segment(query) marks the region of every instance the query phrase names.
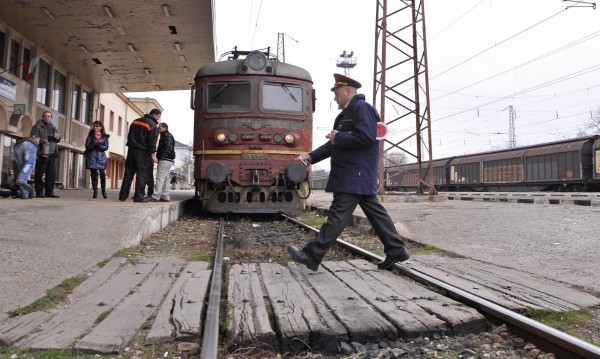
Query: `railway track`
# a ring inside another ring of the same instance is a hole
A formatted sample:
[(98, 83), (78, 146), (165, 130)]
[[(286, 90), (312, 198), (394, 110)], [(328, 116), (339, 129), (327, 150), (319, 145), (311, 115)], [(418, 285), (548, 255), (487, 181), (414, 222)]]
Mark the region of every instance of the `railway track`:
[[(20, 348), (43, 349), (59, 348), (63, 350), (70, 348), (104, 354), (122, 353), (135, 336), (144, 335), (146, 345), (168, 345), (169, 353), (179, 352), (179, 344), (187, 343), (196, 347), (184, 355), (188, 358), (217, 358), (225, 352), (232, 358), (271, 357), (279, 353), (285, 356), (307, 351), (339, 355), (344, 343), (362, 343), (366, 345), (398, 347), (417, 353), (426, 347), (427, 336), (440, 346), (449, 345), (446, 336), (464, 336), (470, 333), (485, 333), (485, 319), (479, 312), (497, 318), (518, 331), (520, 336), (560, 358), (600, 358), (600, 348), (534, 321), (451, 285), (444, 280), (415, 269), (421, 267), (415, 263), (396, 266), (402, 275), (413, 279), (407, 280), (389, 271), (377, 271), (372, 261), (348, 258), (348, 252), (333, 250), (318, 272), (311, 272), (289, 260), (287, 253), (279, 257), (270, 252), (274, 259), (256, 256), (257, 252), (225, 262), (234, 228), (224, 228), (225, 221), (220, 218), (216, 238), (207, 236), (207, 247), (193, 247), (197, 250), (214, 252), (213, 266), (206, 262), (191, 262), (175, 266), (165, 262), (131, 264), (117, 256), (75, 291), (72, 305), (55, 313), (36, 312), (17, 318), (15, 322), (0, 327), (0, 342)], [(293, 230), (300, 234), (291, 241), (306, 241), (307, 235), (279, 222), (253, 222), (239, 230), (242, 242), (251, 247), (261, 247), (253, 240), (262, 236), (271, 236), (264, 243), (265, 248), (278, 247), (281, 252), (286, 253), (280, 239), (291, 237)], [(339, 244), (358, 257), (378, 261), (384, 258), (340, 239)], [(247, 355), (248, 348), (266, 348), (272, 348), (255, 356)], [(293, 218), (285, 217), (289, 221), (311, 231), (317, 230)], [(107, 318), (94, 324), (99, 314)], [(435, 292), (424, 288), (430, 286), (440, 288)], [(145, 321), (149, 331), (139, 328)], [(226, 299), (227, 313), (221, 312)], [(271, 233), (271, 225), (280, 231)], [(419, 287), (412, 280), (425, 284)], [(223, 294), (227, 285), (227, 299)], [(377, 324), (369, 327), (370, 320)]]
[[(582, 358), (591, 359), (600, 358), (600, 347), (596, 346), (577, 338), (498, 305), (474, 294), (465, 291), (449, 284), (442, 279), (434, 277), (400, 264), (396, 264), (395, 268), (402, 274), (427, 286), (434, 286), (444, 291), (451, 297), (510, 325), (534, 340), (541, 347), (550, 347), (552, 351), (560, 353), (559, 358)], [(380, 261), (385, 258), (338, 238), (337, 243), (352, 252), (367, 259)], [(287, 215), (281, 214), (284, 218), (306, 229), (317, 233), (319, 230)]]

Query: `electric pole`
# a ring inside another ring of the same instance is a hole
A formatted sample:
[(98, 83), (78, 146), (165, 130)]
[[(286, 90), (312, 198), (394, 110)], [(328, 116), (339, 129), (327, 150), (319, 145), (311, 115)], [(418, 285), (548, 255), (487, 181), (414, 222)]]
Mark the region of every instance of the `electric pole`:
[(284, 33), (278, 33), (277, 50), (277, 57), (278, 61), (285, 62), (285, 50), (284, 37)]
[[(390, 136), (380, 141), (379, 184), (379, 193), (384, 195), (384, 159), (387, 153), (393, 150), (400, 150), (417, 161), (417, 193), (423, 193), (422, 185), (429, 185), (429, 195), (435, 194), (432, 152), (431, 125), (425, 18), (424, 0), (377, 0), (375, 35), (375, 46), (376, 50), (374, 64), (373, 105), (380, 108), (381, 121), (389, 127), (388, 133), (403, 132), (400, 137)], [(411, 118), (415, 130), (413, 133), (407, 132), (406, 127), (411, 125)], [(428, 163), (427, 171), (421, 167), (423, 162)], [(396, 111), (386, 111), (386, 104), (388, 108)]]
[(508, 147), (511, 148), (515, 148), (516, 146), (515, 122), (516, 114), (512, 105), (508, 105), (509, 115), (509, 142)]

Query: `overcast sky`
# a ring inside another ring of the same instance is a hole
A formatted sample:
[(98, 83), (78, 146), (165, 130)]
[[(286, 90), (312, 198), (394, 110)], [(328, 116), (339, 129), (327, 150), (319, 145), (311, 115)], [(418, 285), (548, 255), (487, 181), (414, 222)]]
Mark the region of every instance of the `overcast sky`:
[[(600, 10), (589, 7), (565, 8), (576, 3), (557, 0), (465, 0), (459, 1), (425, 0), (433, 145), (433, 158), (507, 148), (509, 138), (509, 106), (514, 106), (517, 147), (573, 137), (584, 128), (592, 113), (600, 108)], [(314, 115), (314, 148), (325, 142), (324, 136), (329, 131), (338, 112), (330, 90), (334, 72), (344, 72), (335, 66), (342, 51), (354, 51), (357, 63), (349, 74), (364, 85), (361, 90), (372, 103), (375, 12), (376, 1), (364, 0), (220, 0), (216, 2), (216, 57), (236, 47), (241, 50), (264, 49), (270, 46), (273, 52), (277, 51), (278, 33), (285, 33), (285, 61), (305, 68), (311, 73), (317, 94), (317, 110)], [(192, 143), (193, 114), (189, 107), (189, 91), (127, 94), (131, 96), (147, 96), (156, 98), (165, 109), (163, 117), (177, 140), (184, 143)], [(390, 136), (400, 139), (414, 132), (414, 117), (393, 127)]]

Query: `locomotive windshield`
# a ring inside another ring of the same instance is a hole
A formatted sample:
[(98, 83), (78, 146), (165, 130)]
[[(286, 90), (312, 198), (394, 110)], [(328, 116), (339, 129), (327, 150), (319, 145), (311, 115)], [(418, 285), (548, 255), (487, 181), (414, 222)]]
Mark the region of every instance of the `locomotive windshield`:
[(261, 107), (266, 110), (270, 110), (292, 112), (301, 112), (303, 109), (304, 98), (303, 97), (303, 87), (298, 85), (269, 82), (264, 82), (262, 86)]
[(249, 82), (220, 82), (216, 83), (211, 83), (207, 85), (207, 96), (208, 112), (219, 111), (244, 111), (250, 109), (251, 87)]

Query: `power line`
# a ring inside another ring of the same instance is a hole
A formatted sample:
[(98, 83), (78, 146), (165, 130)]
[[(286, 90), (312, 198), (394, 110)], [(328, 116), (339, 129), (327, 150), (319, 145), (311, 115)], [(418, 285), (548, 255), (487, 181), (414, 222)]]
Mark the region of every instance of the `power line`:
[(441, 120), (461, 114), (470, 111), (477, 109), (479, 107), (486, 106), (500, 101), (505, 99), (512, 98), (518, 95), (540, 89), (541, 88), (565, 81), (577, 77), (599, 70), (600, 70), (600, 64), (598, 64), (575, 72), (546, 82), (535, 86), (531, 88), (529, 88), (516, 92), (512, 94), (501, 97), (495, 100), (490, 101), (482, 105), (470, 108), (435, 120), (436, 122)]
[(464, 13), (458, 17), (448, 25), (441, 30), (436, 34), (431, 37), (428, 37), (428, 42), (430, 42), (438, 36), (445, 32), (445, 31), (469, 13), (476, 8), (486, 0), (481, 0), (481, 1), (468, 10)]
[(432, 99), (432, 102), (455, 93), (466, 89), (497, 77), (504, 74), (535, 62), (569, 48), (580, 44), (584, 42), (592, 39), (600, 35), (600, 31), (595, 31), (597, 32), (592, 33), (570, 43), (546, 53), (526, 62), (490, 76), (486, 78), (449, 92), (444, 95)]
[(564, 9), (526, 28), (491, 46), (468, 58), (457, 64), (453, 66), (430, 78), (430, 80), (437, 78), (450, 71), (483, 54), (488, 51), (508, 41), (541, 24), (562, 13), (568, 9)]

